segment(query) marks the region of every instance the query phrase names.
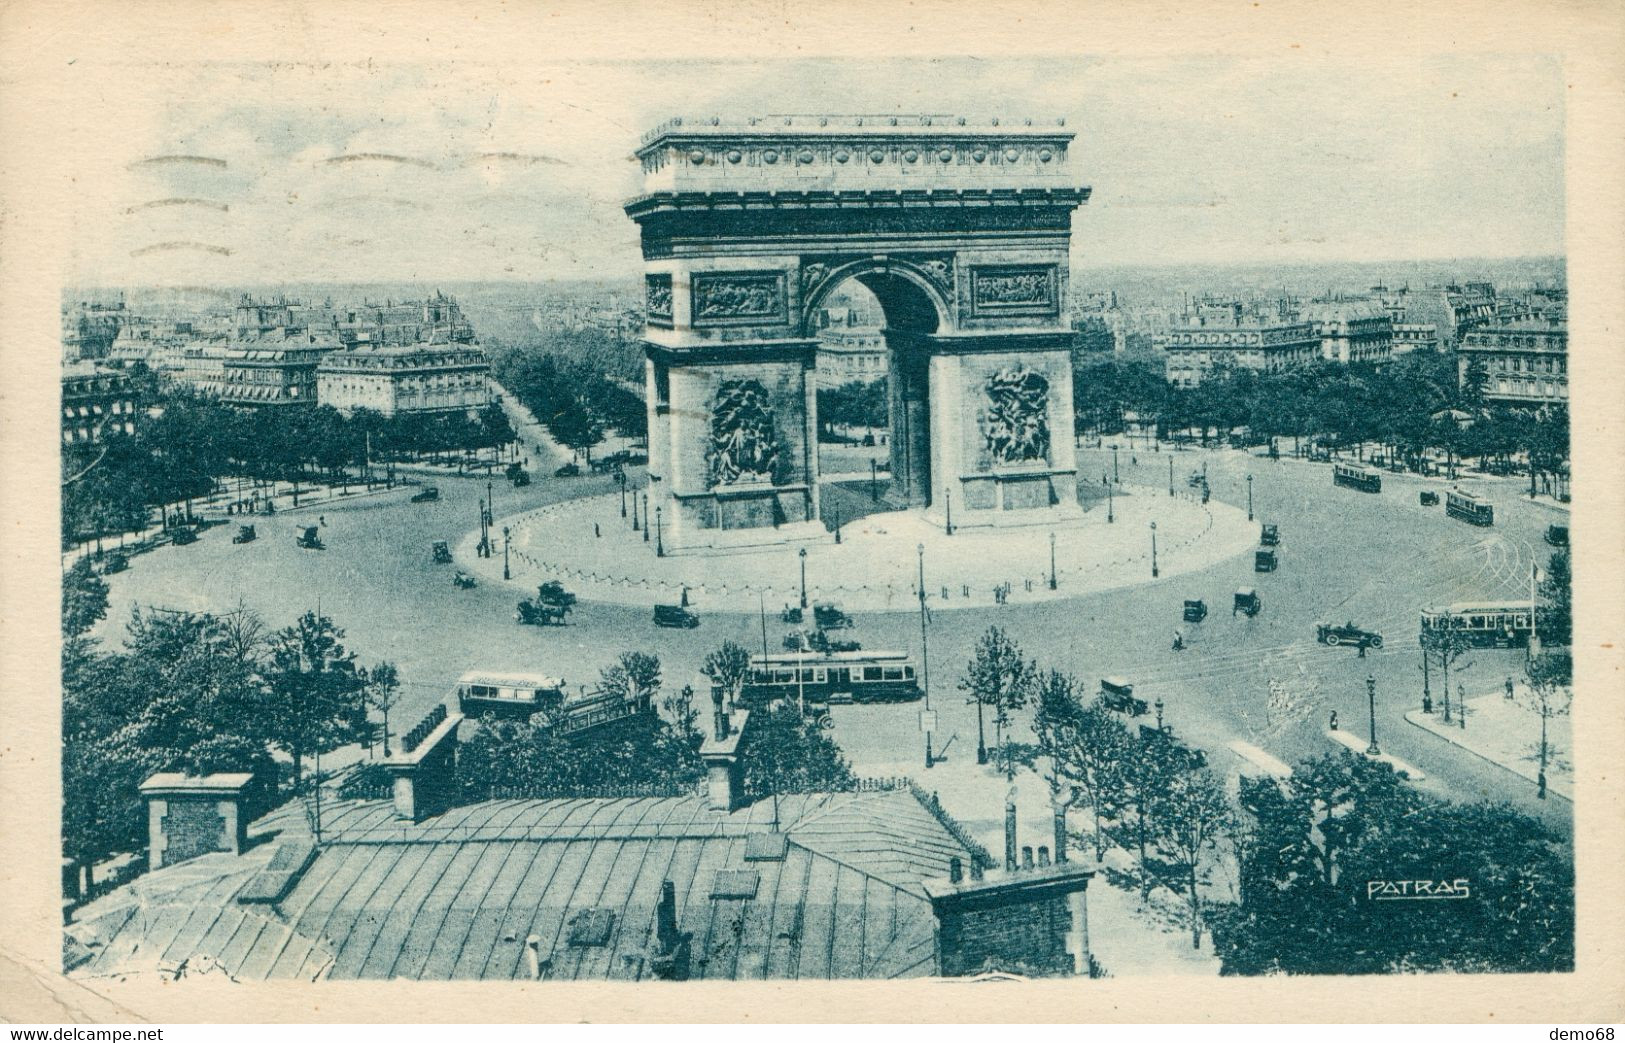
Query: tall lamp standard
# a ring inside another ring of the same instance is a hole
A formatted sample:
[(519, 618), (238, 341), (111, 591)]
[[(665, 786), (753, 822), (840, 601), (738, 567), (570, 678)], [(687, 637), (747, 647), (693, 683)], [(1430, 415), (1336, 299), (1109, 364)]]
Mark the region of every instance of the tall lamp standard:
[(951, 489), (945, 489), (945, 535), (951, 536), (953, 534), (952, 517)]
[(1054, 532), (1049, 533), (1050, 553), (1050, 565), (1049, 588), (1053, 591), (1057, 589), (1056, 559), (1056, 537)]
[(643, 506), (643, 538), (644, 542), (648, 542), (650, 538), (649, 533), (650, 528), (648, 512), (649, 510), (649, 496), (646, 491), (642, 494)]
[(656, 547), (657, 557), (663, 557), (663, 549), (661, 519), (662, 507), (656, 506)]
[(1168, 492), (1170, 497), (1174, 497), (1173, 470), (1173, 460), (1171, 456), (1168, 460), (1169, 468), (1169, 477)]
[(798, 549), (798, 556), (800, 563), (800, 607), (804, 609), (808, 607), (808, 600), (806, 584), (806, 560), (807, 554), (806, 547)]
[(1156, 521), (1150, 522), (1151, 542), (1151, 555), (1152, 577), (1157, 578), (1159, 574), (1157, 560)]
[(1253, 476), (1249, 473), (1246, 478), (1247, 483), (1248, 505), (1248, 520), (1253, 522), (1254, 518), (1253, 497)]
[(1160, 733), (1164, 727), (1163, 722), (1165, 705), (1160, 695), (1159, 695), (1154, 703), (1157, 725), (1157, 729)]
[(507, 580), (511, 579), (509, 556), (509, 534), (510, 530), (508, 526), (504, 526), (502, 530), (504, 538), (504, 579)]
[(623, 519), (627, 517), (626, 498), (626, 476), (623, 470), (616, 471), (616, 481), (619, 488), (620, 500), (620, 515)]
[[(923, 543), (917, 543), (918, 569), (918, 587), (922, 644), (922, 657), (921, 661), (924, 704), (924, 712), (921, 720), (928, 724), (933, 721), (930, 708), (929, 663), (927, 627), (927, 614), (923, 567)], [(928, 725), (925, 729), (925, 766), (928, 770), (934, 766), (934, 751), (932, 730)]]
[(1120, 483), (1120, 478), (1118, 454), (1118, 446), (1114, 443), (1112, 447), (1113, 459), (1113, 479), (1114, 483)]
[(1373, 675), (1367, 674), (1366, 685), (1368, 696), (1370, 743), (1365, 753), (1370, 756), (1376, 756), (1381, 753), (1377, 743), (1375, 727), (1374, 695), (1376, 682)]
[(1114, 513), (1113, 490), (1110, 484), (1107, 488), (1108, 494), (1108, 523), (1114, 523)]
[(871, 496), (872, 502), (878, 503), (877, 461), (873, 456), (870, 461), (871, 471)]

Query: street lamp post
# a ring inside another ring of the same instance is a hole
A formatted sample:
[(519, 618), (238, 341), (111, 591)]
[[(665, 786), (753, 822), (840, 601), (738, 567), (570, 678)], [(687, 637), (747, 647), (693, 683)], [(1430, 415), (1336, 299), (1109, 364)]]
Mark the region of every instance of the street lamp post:
[(1376, 756), (1380, 754), (1376, 736), (1375, 713), (1374, 705), (1375, 679), (1373, 675), (1367, 674), (1366, 685), (1368, 696), (1370, 743), (1365, 753), (1370, 756)]
[(945, 535), (951, 536), (953, 532), (952, 520), (951, 489), (945, 488)]
[(842, 542), (841, 527), (841, 519), (839, 502), (834, 505), (834, 526), (835, 542), (838, 546)]
[(1171, 456), (1168, 460), (1169, 470), (1169, 477), (1168, 492), (1170, 497), (1174, 496), (1173, 460)]
[(809, 605), (806, 584), (806, 558), (807, 554), (806, 547), (798, 549), (798, 557), (800, 561), (800, 607), (805, 610)]
[(1253, 497), (1253, 476), (1249, 473), (1246, 478), (1247, 482), (1248, 508), (1248, 520), (1253, 522), (1254, 518)]
[[(930, 713), (929, 660), (927, 626), (927, 618), (923, 566), (923, 543), (917, 543), (918, 571), (918, 586), (922, 648), (921, 664), (925, 715)], [(932, 729), (925, 728), (925, 766), (928, 770), (934, 766), (934, 749)]]
[(632, 531), (636, 532), (640, 531), (639, 512), (639, 492), (635, 489), (632, 493), (632, 504), (631, 517)]
[(663, 549), (661, 521), (661, 517), (662, 507), (656, 506), (656, 549), (657, 557), (663, 557)]
[(616, 476), (616, 480), (619, 488), (620, 500), (620, 515), (623, 519), (627, 517), (626, 498), (626, 477), (624, 471), (617, 471)]
[(1164, 707), (1165, 708), (1163, 701), (1159, 694), (1154, 703), (1158, 732), (1163, 730)]
[(649, 522), (649, 496), (646, 491), (642, 494), (643, 506), (643, 538), (644, 542), (648, 542), (650, 537), (649, 534), (650, 527)]
[(1107, 489), (1108, 493), (1108, 523), (1114, 523), (1114, 503), (1112, 486), (1108, 485)]
[(1112, 447), (1113, 459), (1113, 479), (1114, 483), (1120, 483), (1119, 461), (1118, 454), (1118, 446), (1114, 443)]
[(511, 579), (509, 555), (509, 534), (510, 530), (508, 526), (504, 526), (502, 530), (504, 537), (504, 579), (507, 580)]
[(872, 502), (878, 503), (877, 461), (873, 456), (870, 461), (871, 471), (871, 496)]
[(1050, 565), (1049, 588), (1053, 591), (1057, 589), (1056, 557), (1056, 537), (1054, 531), (1049, 534), (1050, 552)]
[(1423, 659), (1422, 668), (1424, 679), (1423, 704), (1422, 709), (1425, 714), (1431, 714), (1433, 710), (1430, 688), (1429, 665), (1430, 655), (1425, 640), (1421, 646)]
[(1151, 542), (1151, 553), (1152, 577), (1157, 578), (1159, 574), (1157, 560), (1156, 521), (1150, 522)]

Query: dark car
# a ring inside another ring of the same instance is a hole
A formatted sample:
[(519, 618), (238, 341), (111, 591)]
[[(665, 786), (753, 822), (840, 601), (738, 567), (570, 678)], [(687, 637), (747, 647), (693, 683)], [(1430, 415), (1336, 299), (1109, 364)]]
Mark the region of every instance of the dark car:
[(1545, 542), (1554, 547), (1569, 547), (1569, 529), (1567, 525), (1549, 525), (1545, 534)]
[(581, 474), (580, 466), (574, 462), (570, 462), (561, 466), (554, 471), (554, 477), (575, 477)]
[(517, 488), (531, 485), (531, 478), (527, 471), (522, 470), (510, 476), (510, 480), (513, 486)]
[(822, 629), (816, 629), (808, 635), (807, 644), (810, 649), (821, 654), (829, 654), (861, 651), (861, 643), (855, 640), (828, 636), (828, 632)]
[(196, 542), (198, 538), (197, 530), (190, 526), (181, 526), (174, 529), (171, 534), (171, 542), (176, 545), (188, 545)]
[(439, 564), (451, 563), (453, 559), (447, 541), (435, 541), (432, 545), (431, 553), (433, 562)]
[(295, 538), (298, 546), (304, 549), (323, 550), (325, 546), (319, 535), (318, 528), (314, 526), (306, 526), (302, 531), (300, 535)]
[(1144, 715), (1150, 709), (1147, 703), (1133, 695), (1133, 684), (1119, 677), (1110, 677), (1100, 680), (1100, 696), (1109, 710), (1126, 713), (1132, 716)]
[(851, 628), (854, 624), (852, 618), (843, 611), (838, 604), (831, 602), (814, 603), (813, 610), (815, 626), (823, 629), (838, 629)]
[(1279, 545), (1280, 539), (1278, 524), (1262, 524), (1260, 532), (1260, 544), (1266, 547), (1273, 547)]
[(453, 582), (455, 587), (459, 589), (472, 589), (478, 584), (474, 576), (460, 569), (454, 573)]
[(1183, 621), (1193, 623), (1201, 622), (1209, 612), (1204, 600), (1198, 599), (1185, 599), (1183, 609)]
[(527, 598), (517, 602), (515, 617), (515, 621), (521, 624), (542, 626), (565, 625), (567, 615), (571, 612), (570, 606), (551, 604)]
[(129, 566), (129, 559), (124, 553), (116, 552), (107, 556), (101, 570), (103, 574), (110, 574), (125, 571)]
[(1316, 641), (1331, 646), (1342, 644), (1361, 645), (1372, 648), (1382, 648), (1383, 640), (1380, 634), (1359, 627), (1351, 621), (1343, 625), (1335, 625), (1322, 622), (1316, 624)]
[(1419, 494), (1419, 501), (1420, 505), (1426, 507), (1437, 506), (1440, 502), (1438, 493), (1433, 491), (1424, 491)]
[(431, 486), (423, 489), (411, 497), (410, 502), (414, 503), (418, 503), (438, 501), (440, 495), (437, 487)]
[(699, 625), (699, 617), (694, 613), (680, 606), (672, 605), (658, 605), (654, 608), (653, 619), (657, 626), (692, 629)]
[(1275, 549), (1256, 550), (1254, 568), (1256, 572), (1273, 572), (1279, 567), (1278, 553)]
[(257, 540), (257, 535), (254, 524), (246, 524), (244, 525), (239, 525), (237, 533), (233, 536), (232, 541), (235, 544), (243, 544)]
[(1261, 601), (1255, 589), (1251, 588), (1240, 588), (1235, 593), (1233, 603), (1233, 616), (1238, 613), (1243, 613), (1251, 617), (1256, 616), (1261, 609)]

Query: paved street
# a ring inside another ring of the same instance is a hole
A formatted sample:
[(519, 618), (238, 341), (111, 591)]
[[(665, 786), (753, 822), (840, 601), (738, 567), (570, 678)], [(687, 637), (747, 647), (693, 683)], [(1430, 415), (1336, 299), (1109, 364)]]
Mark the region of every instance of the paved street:
[[(1166, 720), (1185, 738), (1209, 749), (1215, 767), (1230, 774), (1245, 764), (1228, 746), (1243, 741), (1285, 761), (1335, 748), (1324, 735), (1332, 710), (1346, 732), (1368, 735), (1365, 676), (1375, 678), (1378, 740), (1385, 751), (1428, 772), (1422, 788), (1448, 797), (1504, 799), (1562, 825), (1570, 813), (1566, 801), (1535, 801), (1533, 785), (1402, 720), (1422, 697), (1416, 618), (1421, 607), (1473, 597), (1528, 597), (1530, 564), (1545, 561), (1544, 525), (1563, 518), (1549, 507), (1517, 501), (1517, 482), (1482, 483), (1497, 507), (1497, 526), (1479, 530), (1417, 503), (1416, 491), (1449, 483), (1388, 475), (1380, 496), (1332, 487), (1329, 467), (1225, 452), (1174, 454), (1176, 479), (1207, 463), (1214, 499), (1246, 511), (1246, 472), (1252, 471), (1256, 518), (1282, 526), (1282, 569), (1255, 575), (1246, 554), (1177, 576), (1052, 604), (1019, 604), (934, 614), (929, 632), (932, 705), (942, 716), (934, 739), (948, 759), (926, 773), (916, 705), (839, 707), (835, 735), (863, 773), (917, 776), (975, 830), (996, 829), (1005, 786), (974, 762), (977, 717), (956, 686), (977, 635), (996, 622), (1044, 666), (1073, 672), (1092, 686), (1101, 675), (1124, 675), (1147, 702), (1162, 698)], [(438, 478), (441, 503), (411, 505), (408, 490), (322, 510), (327, 551), (302, 551), (293, 544), (294, 527), (317, 522), (317, 511), (290, 512), (260, 526), (260, 541), (233, 547), (228, 527), (212, 529), (193, 547), (162, 547), (111, 578), (112, 608), (100, 634), (116, 643), (132, 604), (223, 610), (243, 601), (278, 626), (290, 622), (295, 606), (317, 607), (340, 623), (364, 663), (390, 658), (399, 666), (408, 697), (391, 722), (403, 726), (446, 696), (455, 677), (468, 668), (539, 671), (591, 686), (599, 669), (628, 648), (659, 653), (669, 686), (692, 680), (705, 653), (727, 638), (760, 648), (763, 632), (757, 615), (709, 612), (691, 632), (655, 628), (647, 607), (583, 601), (564, 628), (520, 627), (512, 619), (515, 591), (489, 582), (470, 592), (452, 588), (451, 567), (430, 563), (432, 540), (462, 541), (476, 525), (485, 479)], [(498, 520), (551, 502), (615, 491), (610, 477), (539, 478), (529, 489), (493, 484)], [(869, 648), (920, 649), (918, 614), (860, 612), (855, 635)], [(1355, 621), (1384, 633), (1386, 645), (1363, 660), (1351, 649), (1313, 643), (1314, 620)], [(1491, 690), (1519, 669), (1522, 652), (1482, 650), (1465, 657), (1472, 665), (1451, 678), (1474, 691)], [(1166, 487), (1168, 454), (1140, 453), (1137, 466), (1126, 451), (1118, 455), (1124, 483)], [(1242, 585), (1258, 587), (1265, 609), (1255, 620), (1227, 614), (1232, 592)], [(1179, 622), (1185, 597), (1205, 597), (1212, 613), (1199, 625)], [(1110, 452), (1083, 451), (1084, 474), (1109, 466)], [(785, 627), (770, 613), (766, 640), (776, 649)], [(1024, 785), (1024, 801), (1038, 823), (1037, 790)], [(1168, 639), (1178, 626), (1190, 647), (1173, 653)]]

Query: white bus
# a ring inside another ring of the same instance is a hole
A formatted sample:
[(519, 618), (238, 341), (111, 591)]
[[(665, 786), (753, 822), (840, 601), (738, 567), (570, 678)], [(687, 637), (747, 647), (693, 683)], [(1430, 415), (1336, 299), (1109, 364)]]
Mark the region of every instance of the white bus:
[(1442, 608), (1424, 610), (1421, 615), (1421, 635), (1424, 642), (1434, 633), (1445, 630), (1453, 630), (1465, 634), (1473, 645), (1485, 647), (1513, 647), (1527, 644), (1533, 629), (1533, 616), (1530, 602), (1461, 602)]

